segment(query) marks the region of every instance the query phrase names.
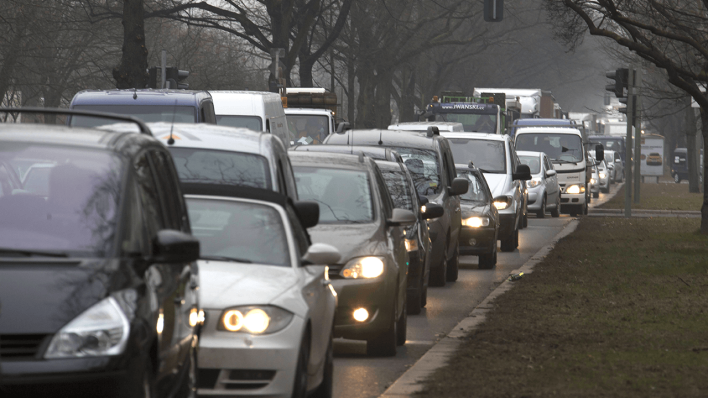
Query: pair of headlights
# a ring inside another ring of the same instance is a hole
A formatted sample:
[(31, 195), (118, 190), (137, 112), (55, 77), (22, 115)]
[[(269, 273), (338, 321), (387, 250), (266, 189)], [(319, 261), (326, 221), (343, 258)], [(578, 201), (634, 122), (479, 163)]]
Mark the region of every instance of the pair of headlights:
[(490, 221), (489, 217), (483, 216), (474, 216), (472, 217), (466, 218), (461, 220), (462, 226), (464, 226), (473, 228), (477, 228), (485, 226), (485, 227), (489, 225)]

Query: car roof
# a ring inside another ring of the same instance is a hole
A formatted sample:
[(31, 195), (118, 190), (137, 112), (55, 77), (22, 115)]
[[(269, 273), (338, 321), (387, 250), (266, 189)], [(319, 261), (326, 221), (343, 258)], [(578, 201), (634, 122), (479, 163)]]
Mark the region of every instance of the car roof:
[(423, 149), (434, 149), (436, 146), (435, 140), (442, 138), (436, 135), (432, 137), (427, 137), (427, 132), (417, 132), (398, 130), (370, 129), (372, 130), (347, 130), (340, 134), (338, 133), (329, 135), (325, 140), (325, 144), (355, 145), (372, 146), (401, 147)]
[(427, 127), (433, 126), (437, 127), (441, 130), (450, 131), (455, 131), (456, 127), (459, 131), (463, 131), (463, 124), (458, 122), (434, 121), (423, 121), (419, 122), (406, 122), (394, 124), (388, 126), (388, 130), (398, 130), (421, 131), (427, 131)]
[(194, 106), (204, 99), (211, 98), (210, 94), (206, 91), (167, 89), (113, 89), (111, 90), (84, 90), (77, 93), (72, 100), (71, 105), (72, 108), (77, 105), (162, 105), (185, 106)]
[[(366, 156), (342, 154), (337, 153), (315, 152), (288, 152), (293, 165), (318, 165), (341, 166), (348, 168), (362, 170), (368, 170), (371, 166), (372, 159)], [(363, 158), (361, 162), (359, 158)]]
[(506, 141), (511, 139), (508, 135), (495, 134), (483, 133), (461, 132), (441, 132), (441, 135), (446, 138), (455, 139), (480, 139), (498, 141)]
[(342, 153), (356, 155), (361, 151), (367, 156), (377, 160), (389, 160), (388, 156), (392, 153), (397, 153), (390, 148), (386, 147), (360, 146), (334, 145), (300, 145), (289, 148), (289, 151), (310, 152)]
[(520, 128), (516, 131), (516, 135), (522, 134), (535, 133), (544, 133), (567, 134), (573, 134), (582, 135), (580, 131), (576, 128), (568, 127), (536, 127), (530, 126), (528, 127)]
[(576, 125), (575, 121), (570, 119), (565, 119), (543, 118), (523, 118), (521, 119), (517, 119), (514, 121), (514, 125), (521, 126), (544, 125)]
[(531, 151), (516, 151), (517, 155), (520, 156), (542, 156), (543, 154), (543, 152)]
[(272, 134), (254, 131), (249, 129), (220, 126), (209, 124), (199, 124), (177, 123), (174, 124), (163, 122), (148, 124), (154, 136), (164, 143), (168, 140), (171, 131), (174, 139), (174, 145), (166, 145), (172, 147), (213, 149), (222, 150), (231, 150), (237, 152), (255, 153), (260, 154), (262, 151), (262, 140), (268, 136), (272, 137)]
[(292, 206), (292, 199), (285, 195), (269, 190), (251, 187), (231, 185), (196, 183), (183, 183), (180, 184), (184, 195), (216, 196), (257, 200), (276, 204), (285, 207), (289, 202)]
[(332, 112), (331, 110), (322, 108), (301, 108), (295, 107), (291, 108), (284, 108), (285, 115), (297, 115), (301, 114), (305, 115), (309, 114), (326, 116), (331, 114)]

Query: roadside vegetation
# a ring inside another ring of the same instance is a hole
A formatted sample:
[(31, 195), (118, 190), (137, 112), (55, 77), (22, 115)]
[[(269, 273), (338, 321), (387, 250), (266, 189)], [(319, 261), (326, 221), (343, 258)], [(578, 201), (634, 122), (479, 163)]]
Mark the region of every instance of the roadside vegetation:
[[(703, 201), (703, 195), (699, 193), (689, 193), (689, 184), (676, 184), (672, 182), (655, 184), (645, 183), (641, 183), (640, 201), (639, 205), (632, 202), (632, 209), (661, 210), (675, 210), (700, 211)], [(624, 202), (625, 188), (623, 185), (612, 199), (598, 207), (605, 209), (624, 209)]]
[(698, 234), (700, 219), (655, 218), (637, 219), (613, 218), (583, 218), (574, 233), (559, 242), (552, 252), (512, 289), (495, 301), (485, 323), (469, 337), (449, 364), (435, 373), (427, 382), (424, 395), (435, 397), (531, 397), (535, 396), (598, 397), (695, 397), (708, 395), (708, 336), (706, 332), (708, 304), (708, 237)]

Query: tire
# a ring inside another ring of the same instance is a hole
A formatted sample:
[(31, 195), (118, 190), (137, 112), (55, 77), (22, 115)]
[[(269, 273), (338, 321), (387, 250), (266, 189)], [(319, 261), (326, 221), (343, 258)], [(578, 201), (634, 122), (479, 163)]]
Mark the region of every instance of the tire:
[(310, 352), (310, 341), (309, 330), (304, 335), (301, 342), (298, 357), (297, 367), (294, 381), (292, 398), (305, 398), (307, 395), (308, 367)]
[(551, 216), (554, 218), (556, 218), (560, 216), (560, 195), (559, 195), (556, 202), (556, 206), (555, 209), (551, 210)]
[(426, 307), (427, 303), (427, 286), (426, 286), (423, 291), (421, 298), (421, 307), (424, 308)]
[(401, 315), (398, 320), (396, 326), (396, 346), (402, 346), (405, 344), (407, 335), (407, 300), (404, 300), (404, 307), (402, 310)]
[(187, 371), (183, 378), (182, 383), (180, 387), (175, 396), (177, 398), (197, 398), (197, 386), (196, 382), (197, 374), (197, 361), (196, 350), (193, 349), (189, 354), (189, 361)]
[(497, 260), (497, 253), (496, 246), (494, 250), (492, 253), (483, 255), (479, 255), (479, 266), (478, 264), (479, 269), (492, 269), (495, 267)]
[(528, 227), (528, 211), (527, 211), (523, 213), (522, 218), (522, 225), (520, 229), (524, 229)]
[(501, 250), (504, 252), (513, 252), (518, 246), (518, 238), (519, 230), (515, 229), (511, 236), (506, 239), (501, 240)]
[(595, 192), (592, 194), (593, 198), (599, 198), (599, 196), (600, 192)]
[(156, 385), (155, 376), (151, 359), (147, 358), (146, 357), (143, 368), (143, 376), (140, 387), (136, 385), (132, 386), (124, 385), (120, 386), (122, 391), (120, 395), (126, 398), (132, 397), (141, 398), (154, 398), (158, 396)]
[(457, 280), (459, 275), (459, 243), (456, 244), (455, 253), (452, 259), (447, 262), (448, 264), (447, 276), (446, 278), (447, 282), (453, 282)]
[(447, 279), (447, 270), (448, 268), (446, 256), (443, 253), (443, 261), (441, 266), (436, 269), (430, 269), (430, 277), (429, 284), (430, 286), (441, 287), (445, 286)]
[(396, 355), (397, 339), (398, 334), (396, 330), (397, 324), (395, 317), (395, 303), (394, 305), (394, 310), (389, 329), (372, 339), (368, 340), (366, 349), (367, 355), (372, 356), (388, 357)]
[(422, 307), (422, 298), (424, 286), (422, 276), (419, 279), (417, 288), (409, 294), (407, 294), (407, 302), (406, 306), (408, 314), (412, 315), (416, 315), (420, 314)]
[(325, 362), (325, 367), (323, 373), (323, 379), (321, 383), (314, 392), (311, 396), (311, 398), (331, 398), (333, 395), (333, 370), (334, 366), (333, 363), (334, 359), (333, 350), (333, 340), (331, 333), (328, 348), (326, 353)]
[(542, 200), (541, 206), (540, 210), (536, 213), (537, 218), (545, 218), (546, 210), (546, 197), (544, 196)]
[(674, 175), (674, 180), (676, 184), (677, 182), (677, 184), (681, 182), (681, 178), (679, 174), (677, 173), (675, 174)]

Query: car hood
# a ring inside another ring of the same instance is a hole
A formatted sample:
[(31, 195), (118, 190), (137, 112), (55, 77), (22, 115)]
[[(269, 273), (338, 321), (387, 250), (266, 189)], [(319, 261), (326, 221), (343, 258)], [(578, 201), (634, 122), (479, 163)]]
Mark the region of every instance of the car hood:
[(483, 173), (493, 197), (497, 197), (506, 194), (506, 187), (509, 185), (507, 180), (511, 178), (508, 174), (487, 173)]
[(344, 264), (352, 258), (361, 256), (376, 255), (382, 255), (386, 249), (386, 244), (380, 228), (379, 224), (346, 224), (328, 225), (324, 224), (308, 229), (313, 243), (324, 243), (329, 244), (337, 248), (340, 252), (341, 256), (340, 263)]
[(205, 309), (220, 309), (234, 306), (247, 305), (258, 305), (269, 304), (296, 284), (298, 279), (294, 269), (290, 267), (255, 264), (247, 264), (228, 262), (199, 260), (199, 264), (200, 298), (200, 306)]
[(14, 261), (3, 256), (0, 263), (0, 334), (53, 334), (88, 308), (107, 296), (109, 291), (121, 290), (131, 277), (122, 272), (118, 260), (90, 261), (83, 261), (76, 259), (25, 259)]
[(461, 212), (462, 218), (470, 217), (476, 215), (484, 215), (490, 213), (490, 207), (487, 203), (483, 202), (465, 201), (461, 201)]

